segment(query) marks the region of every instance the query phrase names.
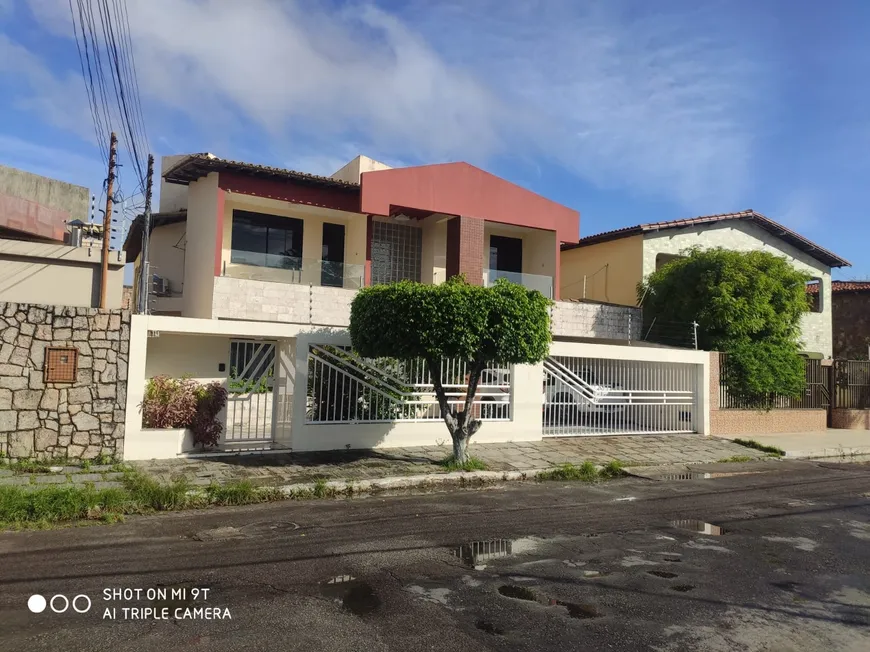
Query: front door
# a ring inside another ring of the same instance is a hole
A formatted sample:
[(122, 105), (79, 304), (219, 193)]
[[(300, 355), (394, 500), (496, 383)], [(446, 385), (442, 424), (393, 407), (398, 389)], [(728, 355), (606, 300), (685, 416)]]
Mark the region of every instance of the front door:
[(345, 226), (343, 224), (323, 223), (323, 230), (321, 274), (321, 286), (343, 287), (344, 283)]

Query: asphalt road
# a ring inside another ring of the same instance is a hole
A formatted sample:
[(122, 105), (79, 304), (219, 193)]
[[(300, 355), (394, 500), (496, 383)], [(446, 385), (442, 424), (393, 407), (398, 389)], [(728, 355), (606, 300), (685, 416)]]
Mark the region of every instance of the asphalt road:
[[(594, 486), (557, 483), (413, 496), (278, 504), (131, 519), (123, 525), (0, 534), (0, 650), (160, 650), (364, 650), (677, 650), (870, 651), (870, 466), (764, 463), (764, 473), (701, 480), (653, 481), (631, 478)], [(26, 605), (33, 594), (42, 595), (59, 609), (78, 595), (88, 596), (72, 601), (83, 613), (31, 612)], [(131, 600), (104, 594), (105, 589), (141, 589)]]

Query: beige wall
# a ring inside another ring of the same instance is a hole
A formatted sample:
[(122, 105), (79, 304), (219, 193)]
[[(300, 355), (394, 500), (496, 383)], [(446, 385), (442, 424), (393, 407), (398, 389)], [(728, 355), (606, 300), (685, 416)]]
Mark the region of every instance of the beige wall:
[(585, 298), (594, 300), (633, 306), (637, 305), (636, 285), (643, 279), (643, 235), (638, 235), (607, 242), (585, 246), (561, 252), (561, 299), (584, 299), (584, 275), (586, 279)]
[(360, 155), (355, 158), (330, 176), (337, 180), (353, 183), (359, 183), (362, 174), (366, 172), (373, 171), (391, 169), (391, 167), (385, 164), (366, 156)]
[(211, 318), (214, 277), (215, 244), (217, 237), (218, 196), (221, 191), (218, 187), (218, 173), (211, 173), (207, 176), (189, 184), (189, 203), (187, 219), (187, 233), (184, 266), (184, 281), (185, 287), (183, 315), (189, 317)]
[[(100, 295), (101, 248), (79, 247), (0, 239), (0, 301), (87, 307), (98, 307)], [(122, 297), (125, 256), (124, 252), (110, 251), (109, 256), (109, 276), (107, 288), (107, 308), (122, 308)]]
[(169, 333), (162, 333), (157, 337), (148, 337), (145, 369), (145, 380), (160, 375), (165, 375), (174, 378), (190, 377), (200, 383), (225, 382), (229, 374), (218, 370), (218, 363), (229, 364), (230, 337), (210, 336)]
[(160, 191), (159, 212), (171, 212), (187, 208), (188, 202), (188, 186), (179, 184), (167, 183), (163, 178), (163, 174), (179, 163), (182, 159), (187, 158), (188, 154), (164, 156), (161, 159), (160, 180)]
[(173, 296), (183, 294), (186, 236), (186, 226), (184, 222), (157, 227), (152, 231), (149, 254), (151, 261), (151, 273), (169, 280)]
[(446, 270), (447, 222), (451, 217), (441, 214), (435, 214), (423, 219), (420, 223), (423, 230), (422, 241), (421, 282), (431, 284), (442, 283), (447, 280)]
[(795, 268), (821, 280), (822, 296), (822, 312), (804, 314), (801, 319), (801, 339), (805, 351), (820, 353), (829, 359), (832, 355), (832, 320), (831, 269), (817, 260), (750, 222), (735, 221), (681, 229), (670, 229), (645, 235), (643, 247), (643, 273), (645, 277), (655, 270), (656, 257), (660, 254), (679, 254), (692, 247), (710, 248), (719, 247), (736, 251), (765, 251), (784, 258)]
[[(366, 217), (360, 214), (315, 207), (258, 197), (226, 193), (224, 206), (222, 263), (228, 276), (244, 277), (249, 273), (259, 280), (265, 280), (319, 285), (321, 268), (323, 223), (345, 224), (345, 265), (354, 265), (345, 269), (348, 286), (356, 287), (352, 282), (364, 276), (366, 245)], [(232, 219), (234, 210), (245, 210), (303, 219), (303, 268), (300, 276), (298, 272), (233, 264), (231, 260), (232, 246)]]

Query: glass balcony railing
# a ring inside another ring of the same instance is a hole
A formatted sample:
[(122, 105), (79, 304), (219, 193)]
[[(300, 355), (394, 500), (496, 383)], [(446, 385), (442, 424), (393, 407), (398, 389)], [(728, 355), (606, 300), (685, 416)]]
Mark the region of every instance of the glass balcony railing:
[(342, 263), (308, 258), (251, 252), (232, 249), (230, 262), (224, 264), (223, 275), (228, 277), (293, 284), (300, 284), (351, 289), (360, 289), (364, 284), (364, 265)]
[(483, 269), (483, 276), (484, 285), (488, 287), (494, 284), (496, 280), (503, 278), (509, 281), (523, 286), (529, 289), (538, 290), (545, 296), (549, 298), (553, 298), (553, 277), (549, 276), (510, 272), (501, 270)]

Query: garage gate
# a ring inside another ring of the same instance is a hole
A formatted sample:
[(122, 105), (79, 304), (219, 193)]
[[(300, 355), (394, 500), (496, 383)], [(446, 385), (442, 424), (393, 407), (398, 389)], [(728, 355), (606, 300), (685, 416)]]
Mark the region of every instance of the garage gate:
[(692, 433), (698, 431), (699, 379), (697, 364), (581, 357), (553, 356), (544, 361), (544, 390), (543, 435), (551, 437), (632, 434), (659, 434)]

